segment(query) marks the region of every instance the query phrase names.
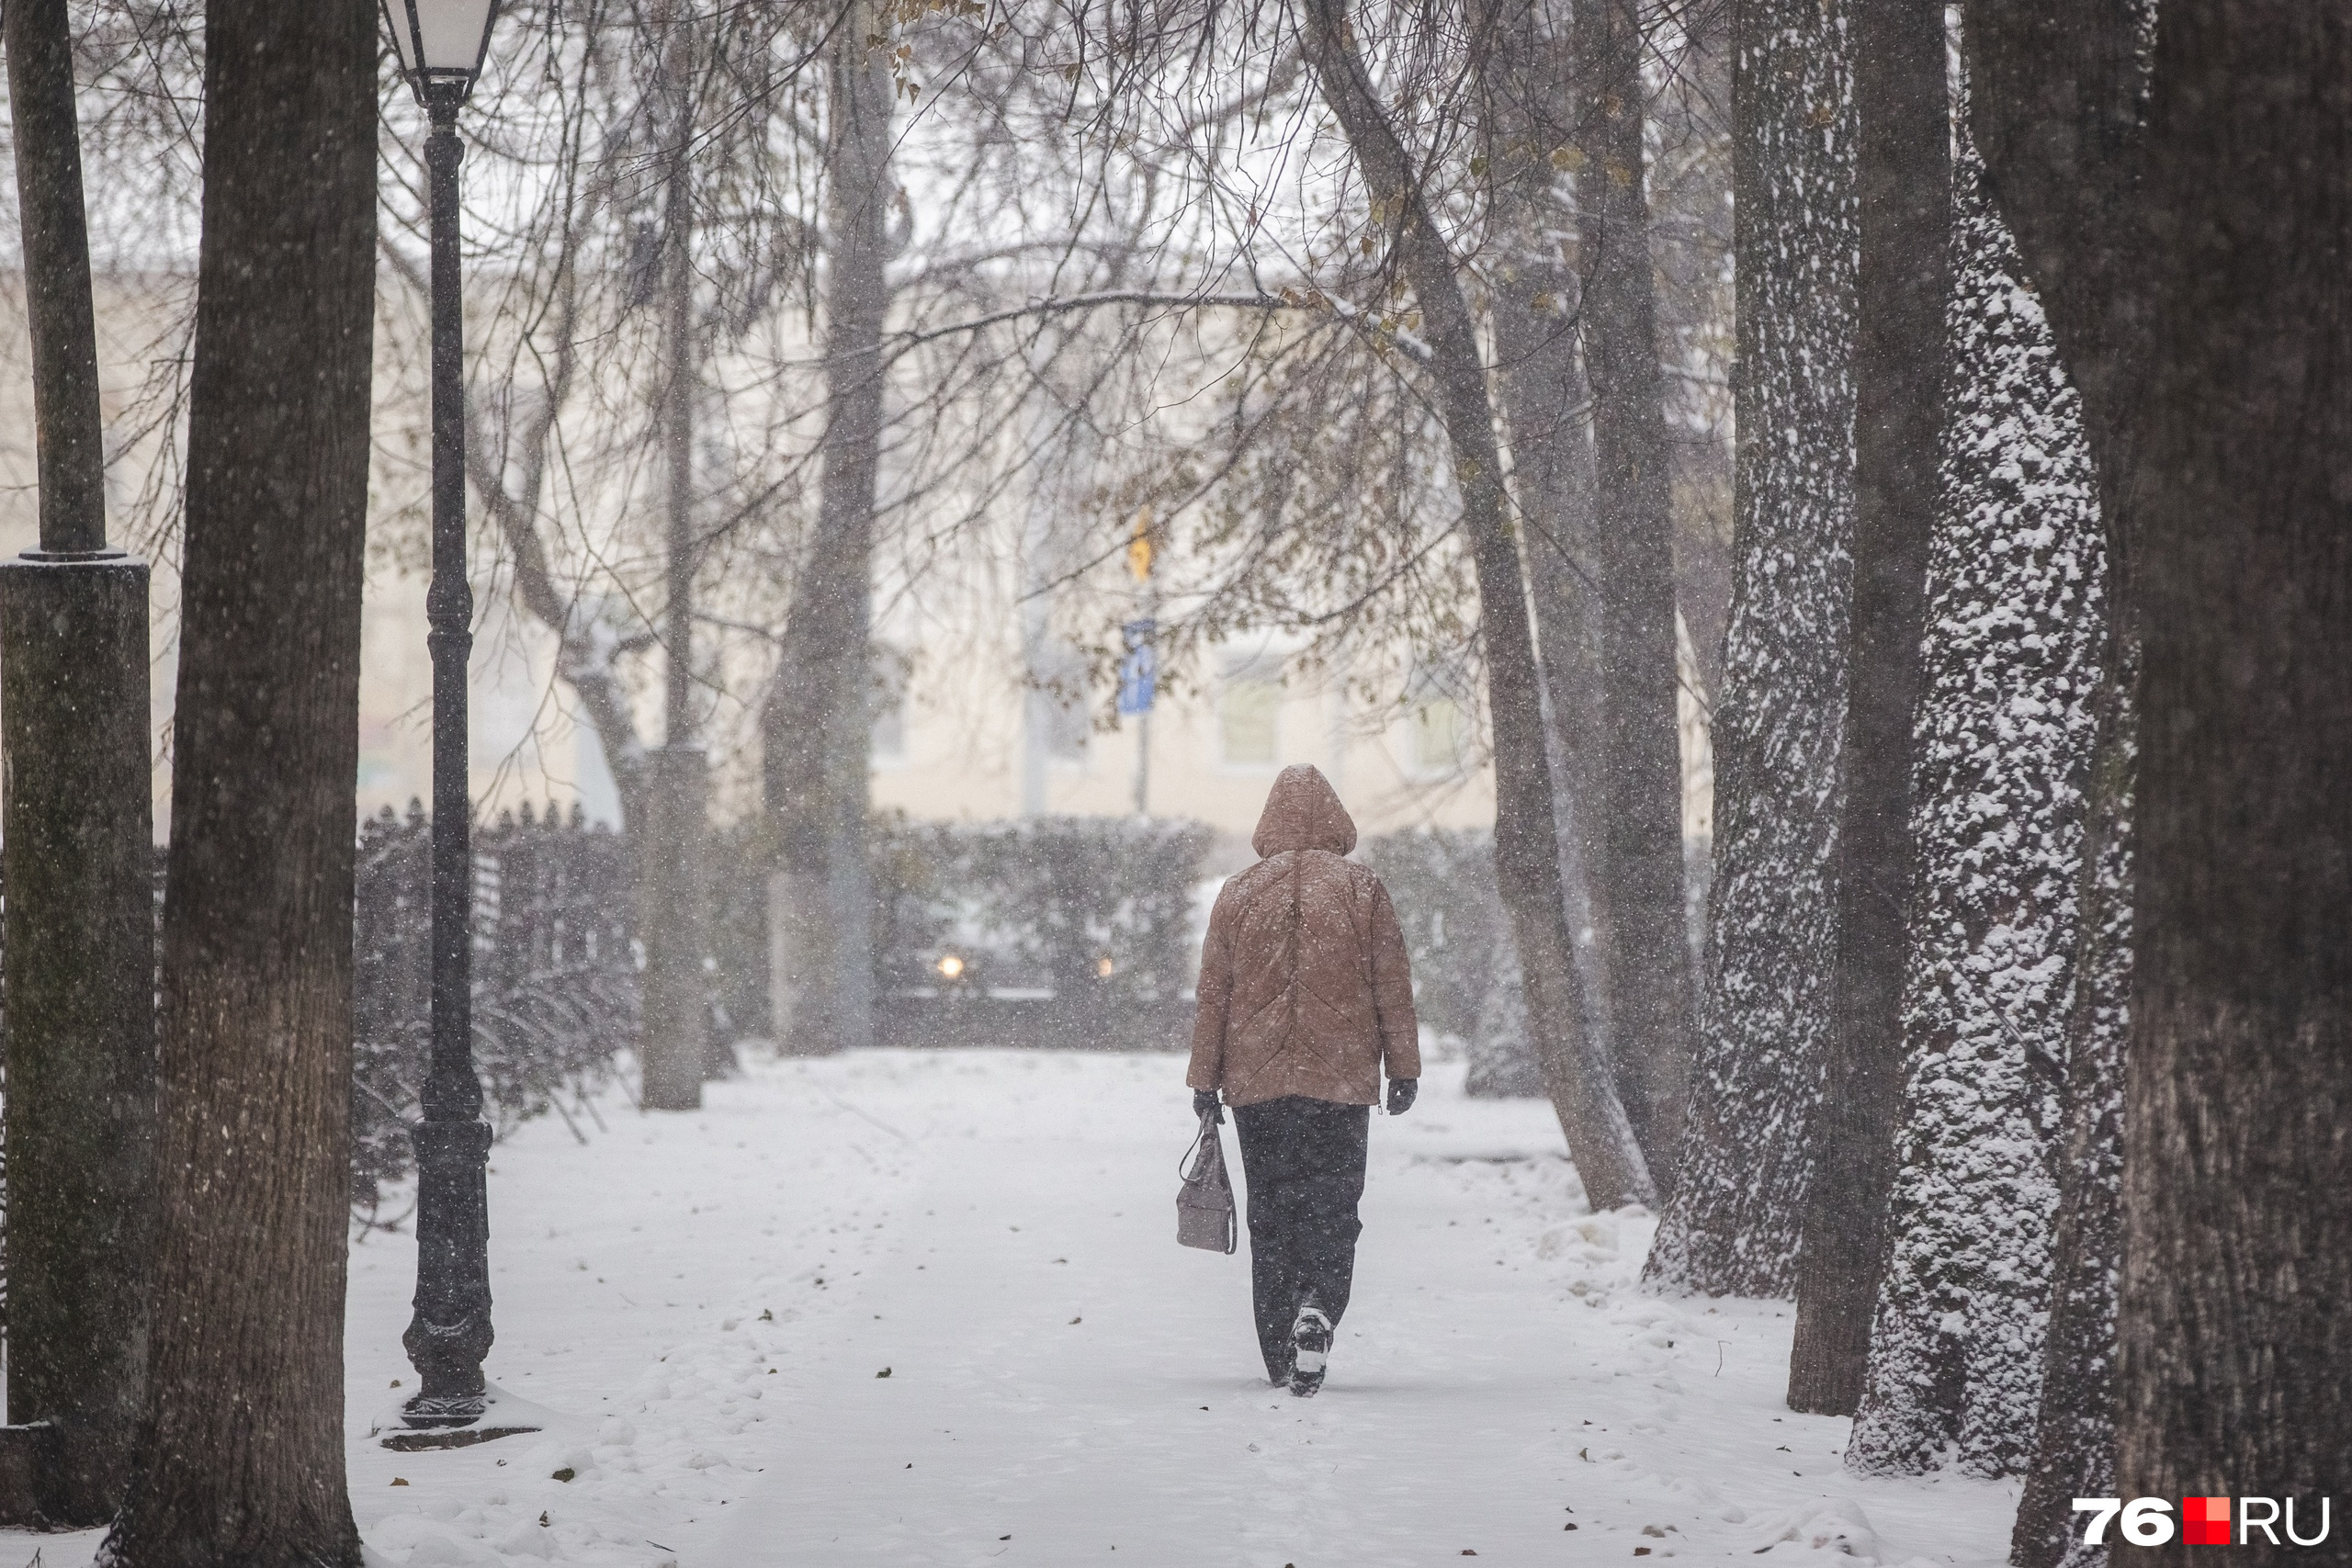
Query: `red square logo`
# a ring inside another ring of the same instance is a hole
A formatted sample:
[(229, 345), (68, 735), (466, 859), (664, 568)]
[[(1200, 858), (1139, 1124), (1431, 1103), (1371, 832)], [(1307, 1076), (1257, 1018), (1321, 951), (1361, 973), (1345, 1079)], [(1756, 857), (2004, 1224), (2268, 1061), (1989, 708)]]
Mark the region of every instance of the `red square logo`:
[(2230, 1523), (2230, 1497), (2184, 1497), (2182, 1506), (2184, 1544), (2231, 1544)]

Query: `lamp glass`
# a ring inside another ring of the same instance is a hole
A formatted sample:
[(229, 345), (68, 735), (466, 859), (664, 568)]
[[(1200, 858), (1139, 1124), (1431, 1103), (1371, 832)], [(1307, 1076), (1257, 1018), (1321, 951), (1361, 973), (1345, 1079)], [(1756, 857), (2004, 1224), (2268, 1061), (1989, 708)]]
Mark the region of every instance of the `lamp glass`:
[(480, 69), (498, 0), (382, 0), (401, 68), (405, 74), (469, 80)]

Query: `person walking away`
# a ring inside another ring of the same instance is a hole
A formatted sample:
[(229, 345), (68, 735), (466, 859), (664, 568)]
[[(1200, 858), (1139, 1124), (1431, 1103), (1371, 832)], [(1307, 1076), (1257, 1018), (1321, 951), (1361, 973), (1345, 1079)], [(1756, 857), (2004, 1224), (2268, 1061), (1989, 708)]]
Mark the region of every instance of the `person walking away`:
[(1356, 828), (1332, 787), (1316, 767), (1294, 764), (1277, 775), (1251, 842), (1261, 860), (1225, 884), (1213, 907), (1204, 949), (1188, 1076), (1197, 1114), (1223, 1116), (1218, 1097), (1234, 1111), (1246, 1179), (1256, 1326), (1269, 1378), (1304, 1398), (1322, 1386), (1334, 1331), (1349, 1303), (1365, 1175), (1369, 1116), (1386, 1070), (1389, 1114), (1401, 1114), (1414, 1102), (1420, 1069), (1408, 957), (1388, 892), (1368, 868), (1343, 859), (1356, 844)]

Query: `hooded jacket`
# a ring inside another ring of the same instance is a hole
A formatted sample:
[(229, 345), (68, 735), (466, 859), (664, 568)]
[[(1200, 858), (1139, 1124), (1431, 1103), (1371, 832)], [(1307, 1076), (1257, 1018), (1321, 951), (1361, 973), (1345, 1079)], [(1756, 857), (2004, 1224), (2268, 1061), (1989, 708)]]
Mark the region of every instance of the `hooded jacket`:
[(1408, 953), (1389, 896), (1371, 870), (1343, 859), (1357, 840), (1354, 824), (1327, 780), (1312, 766), (1294, 765), (1277, 776), (1251, 842), (1261, 860), (1225, 884), (1213, 907), (1204, 950), (1187, 1084), (1196, 1089), (1222, 1089), (1227, 1104), (1245, 1106), (1289, 1095), (1364, 1106), (1377, 1101), (1383, 1067), (1390, 1078), (1419, 1078), (1420, 1066)]

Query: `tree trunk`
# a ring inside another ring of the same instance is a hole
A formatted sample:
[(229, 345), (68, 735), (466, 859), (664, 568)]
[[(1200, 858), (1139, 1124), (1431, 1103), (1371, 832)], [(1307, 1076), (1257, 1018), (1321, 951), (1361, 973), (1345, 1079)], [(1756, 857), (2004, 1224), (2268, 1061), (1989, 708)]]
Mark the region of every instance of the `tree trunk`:
[(46, 1422), (55, 1434), (29, 1498), (0, 1497), (16, 1523), (28, 1502), (48, 1524), (102, 1525), (120, 1505), (143, 1400), (154, 1225), (157, 1092), (147, 565), (117, 554), (60, 558), (39, 551), (0, 566), (0, 720), (5, 720), (6, 990), (7, 1420), (16, 1427)]
[(2007, 232), (1979, 191), (1973, 152), (1963, 135), (1954, 233), (1950, 358), (1954, 366), (1942, 511), (1931, 553), (1914, 793), (1917, 865), (1903, 1022), (1906, 1067), (1898, 1144), (1903, 1152), (1889, 1210), (1890, 1256), (1871, 1335), (1867, 1386), (1844, 1459), (1862, 1473), (1919, 1473), (1950, 1463), (1984, 1477), (2026, 1473), (2033, 1450), (2049, 1285), (2064, 1257), (2052, 1245), (2062, 1166), (2063, 1093), (2085, 823), (2109, 605), (2095, 473), (2082, 433), (2079, 395), (2066, 380)]
[(2078, 888), (2078, 938), (2068, 1020), (2062, 1188), (2052, 1239), (2054, 1262), (2033, 1451), (2012, 1536), (2011, 1561), (2021, 1568), (2093, 1568), (2109, 1561), (2107, 1549), (2083, 1543), (2073, 1497), (2116, 1495), (2115, 1439), (2117, 1282), (2121, 1261), (2124, 1062), (2131, 1019), (2132, 856), (2132, 815), (2137, 761), (2136, 703), (2137, 655), (2121, 605), (2112, 592), (2102, 651), (2098, 724)]
[(2108, 1560), (2108, 1549), (2082, 1543), (2072, 1497), (2116, 1495), (2117, 1289), (2122, 1260), (2122, 1132), (2125, 1065), (2130, 1052), (2138, 664), (2132, 429), (2126, 408), (2146, 315), (2147, 215), (2135, 191), (2143, 166), (2153, 0), (2100, 0), (2063, 7), (1977, 0), (1965, 7), (1971, 131), (1987, 167), (1984, 183), (2016, 237), (2069, 371), (2081, 389), (2108, 535), (2111, 606), (2103, 662), (2100, 728), (2088, 825), (2067, 1066), (2066, 1164), (2054, 1243), (2060, 1264), (2052, 1290), (2035, 1453), (2012, 1537), (2012, 1560), (2027, 1568), (2085, 1567)]
[(1970, 82), (1969, 127), (1985, 167), (1984, 185), (2015, 238), (2071, 378), (2082, 390), (2087, 434), (2101, 478), (2101, 508), (2108, 524), (2112, 570), (2128, 567), (2125, 476), (2130, 470), (2123, 409), (2134, 378), (2135, 347), (2147, 331), (2144, 278), (2151, 253), (2137, 187), (2143, 167), (2148, 60), (2156, 0), (2081, 0), (2057, 6), (2029, 0), (1967, 0), (1963, 38)]
[[(2339, 10), (2278, 0), (2165, 0), (2158, 25), (2144, 183), (2158, 288), (2146, 318), (2148, 352), (2125, 390), (2143, 658), (2132, 1038), (2126, 1073), (2118, 1495), (2174, 1495), (2235, 1488), (2301, 1500), (2305, 1532), (2319, 1496), (2341, 1490), (2346, 1430), (2352, 1426), (2352, 1352), (2342, 1303), (2352, 1292), (2352, 952), (2344, 940), (2352, 907), (2352, 315), (2340, 263), (2352, 250), (2352, 32)], [(2177, 1540), (2147, 1560), (2173, 1563), (2190, 1557)]]
[(870, 0), (848, 0), (828, 51), (826, 423), (818, 525), (794, 588), (780, 664), (763, 721), (766, 807), (775, 830), (778, 862), (771, 886), (771, 970), (776, 1039), (791, 1052), (816, 1053), (870, 1044), (873, 1028), (872, 897), (865, 851), (869, 778), (870, 587), (884, 383), (881, 335), (888, 303), (891, 112), (894, 92), (884, 51), (867, 41), (879, 28)]
[(1857, 288), (1857, 405), (1853, 574), (1838, 868), (1836, 966), (1819, 1108), (1812, 1135), (1817, 1159), (1805, 1207), (1789, 1401), (1794, 1410), (1849, 1415), (1860, 1396), (1882, 1263), (1903, 1065), (1901, 1015), (1905, 927), (1913, 874), (1910, 811), (1912, 728), (1918, 682), (1926, 551), (1937, 512), (1951, 225), (1950, 113), (1942, 0), (1880, 0), (1853, 14), (1860, 243)]
[(1590, 434), (1590, 394), (1576, 331), (1580, 283), (1565, 248), (1573, 216), (1555, 190), (1562, 175), (1552, 154), (1569, 136), (1563, 118), (1572, 62), (1565, 28), (1547, 28), (1528, 0), (1506, 0), (1478, 17), (1484, 38), (1476, 58), (1487, 110), (1484, 130), (1493, 186), (1493, 226), (1507, 254), (1493, 273), (1489, 306), (1499, 398), (1509, 435), (1511, 495), (1517, 505), (1537, 651), (1563, 884), (1582, 992), (1581, 1025), (1605, 1059), (1614, 1060), (1608, 1001), (1611, 926), (1591, 874), (1601, 852), (1594, 829), (1603, 788), (1600, 606), (1593, 584), (1596, 476)]
[(164, 935), (159, 1237), (146, 1408), (130, 1495), (105, 1551), (119, 1568), (356, 1568), (361, 1552), (345, 1491), (343, 1319), (346, 1269), (356, 767), (374, 300), (378, 17), (366, 0), (266, 0), (209, 6), (206, 20), (203, 214), (190, 409), (171, 848)]
[(147, 566), (105, 547), (104, 451), (70, 28), (64, 0), (20, 0), (5, 10), (6, 46), (33, 365), (40, 548), (0, 569), (0, 720), (5, 720), (6, 989), (7, 1311), (7, 1420), (17, 1427), (46, 1422), (56, 1438), (27, 1503), (49, 1523), (103, 1524), (121, 1502), (144, 1385), (154, 1199), (155, 1061)]
[(704, 753), (698, 746), (670, 744), (651, 753), (635, 852), (639, 864), (639, 929), (647, 952), (641, 981), (642, 1020), (640, 1032), (642, 1104), (646, 1110), (689, 1111), (699, 1109), (709, 1060), (705, 1015), (708, 987), (701, 964), (707, 947), (707, 885), (703, 864), (707, 854), (708, 780)]
[(104, 436), (67, 0), (19, 0), (5, 8), (4, 27), (26, 289), (27, 322), (32, 343), (41, 547), (45, 552), (85, 552), (105, 549)]
[(1498, 288), (1491, 305), (1498, 357), (1508, 367), (1498, 378), (1511, 440), (1530, 602), (1533, 617), (1561, 881), (1579, 982), (1578, 1024), (1602, 1060), (1615, 1061), (1609, 1011), (1611, 927), (1591, 873), (1597, 858), (1592, 804), (1600, 798), (1599, 648), (1589, 579), (1571, 541), (1588, 538), (1591, 524), (1590, 451), (1583, 428), (1584, 378), (1566, 321), (1533, 309), (1524, 289)]
[(1349, 34), (1342, 0), (1308, 0), (1302, 19), (1302, 44), (1327, 106), (1340, 124), (1372, 194), (1396, 212), (1392, 231), (1398, 259), (1421, 310), (1440, 412), (1447, 429), (1478, 587), (1498, 791), (1495, 843), (1498, 886), (1513, 927), (1546, 1084), (1590, 1202), (1597, 1209), (1655, 1201), (1657, 1193), (1605, 1060), (1579, 1025), (1580, 985), (1564, 904), (1539, 683), (1517, 546), (1507, 525), (1499, 455), (1476, 330), (1451, 256), (1426, 209), (1419, 182)]
[(2347, 319), (2337, 278), (2308, 259), (2346, 249), (2348, 37), (2331, 11), (2267, 0), (2181, 0), (2162, 8), (2144, 134), (2136, 117), (2140, 8), (2122, 0), (2043, 17), (2035, 6), (1979, 2), (1968, 7), (1979, 128), (1999, 193), (2082, 379), (2103, 473), (2120, 486), (2143, 659), (2132, 1037), (2126, 1066), (2117, 1495), (2181, 1495), (2257, 1474), (2265, 1495), (2314, 1498), (2336, 1471), (2348, 1376), (2335, 1308), (2347, 1289), (2338, 1236), (2347, 1225), (2346, 1033), (2352, 987), (2339, 934), (2352, 898), (2346, 841), (2346, 547), (2337, 515), (2347, 490)]
[(1593, 556), (1599, 606), (1603, 770), (1597, 814), (1599, 898), (1611, 925), (1608, 1014), (1620, 1090), (1660, 1191), (1673, 1189), (1694, 1044), (1691, 973), (1684, 878), (1671, 499), (1645, 192), (1641, 23), (1636, 0), (1598, 0), (1576, 7), (1578, 237), (1583, 345), (1594, 395), (1592, 424), (1598, 483)]
[(1735, 596), (1712, 732), (1716, 769), (1716, 823), (1704, 1033), (1694, 1076), (1681, 1174), (1644, 1274), (1655, 1288), (1761, 1297), (1794, 1294), (1797, 1241), (1814, 1149), (1808, 1135), (1828, 1009), (1852, 495), (1854, 249), (1853, 123), (1847, 39), (1838, 8), (1812, 0), (1747, 0), (1735, 8), (1733, 128), (1737, 307)]
[[(1688, 634), (1687, 666), (1705, 704), (1713, 705), (1722, 691), (1724, 642), (1733, 591), (1733, 471), (1736, 433), (1720, 390), (1705, 383), (1708, 371), (1732, 369), (1722, 358), (1722, 331), (1735, 309), (1732, 127), (1735, 4), (1653, 11), (1652, 38), (1665, 44), (1669, 28), (1682, 36), (1661, 70), (1652, 74), (1645, 143), (1651, 151), (1646, 185), (1673, 508), (1676, 603)], [(1693, 1053), (1704, 965), (1693, 956)]]
[(696, 354), (694, 317), (692, 21), (674, 10), (665, 21), (665, 85), (673, 119), (664, 211), (665, 378), (660, 412), (667, 472), (665, 742), (650, 771), (638, 859), (640, 908), (646, 951), (640, 1051), (643, 1107), (649, 1110), (698, 1110), (707, 1063), (705, 954), (707, 892), (702, 862), (707, 832), (707, 779), (694, 712), (694, 580), (698, 552), (694, 527), (694, 440)]

